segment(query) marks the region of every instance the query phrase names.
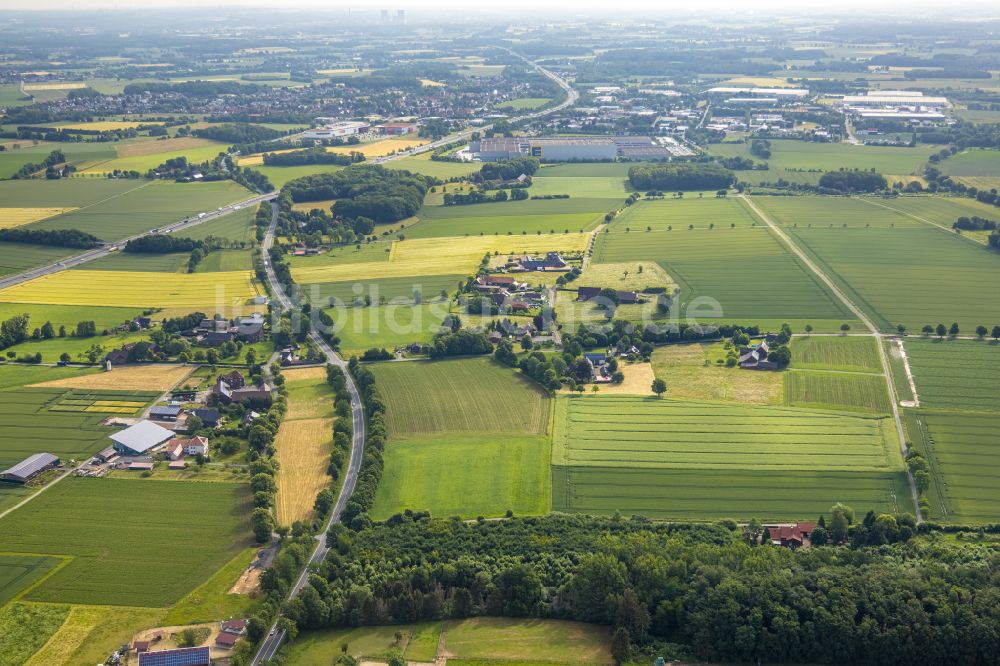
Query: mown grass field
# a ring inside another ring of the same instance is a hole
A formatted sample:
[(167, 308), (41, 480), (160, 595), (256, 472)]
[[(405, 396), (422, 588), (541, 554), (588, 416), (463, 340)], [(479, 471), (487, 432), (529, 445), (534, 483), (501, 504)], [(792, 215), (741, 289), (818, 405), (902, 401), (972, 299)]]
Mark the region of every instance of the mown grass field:
[(532, 110), (540, 108), (552, 100), (549, 98), (526, 97), (511, 100), (498, 104), (499, 108), (510, 109), (518, 111), (527, 110)]
[(905, 341), (905, 348), (922, 407), (944, 409), (982, 411), (1000, 411), (1000, 396), (996, 389), (996, 381), (1000, 373), (1000, 346), (989, 342), (908, 337)]
[[(859, 202), (844, 198), (786, 197), (761, 198), (756, 202), (783, 224), (798, 246), (811, 255), (830, 276), (837, 281), (855, 303), (866, 310), (883, 330), (892, 330), (901, 322), (911, 331), (919, 331), (923, 325), (956, 322), (967, 331), (980, 324), (991, 326), (1000, 321), (1000, 299), (990, 285), (998, 265), (996, 256), (986, 248), (933, 226), (890, 211), (897, 219), (895, 227), (882, 225), (865, 228), (866, 218), (857, 216)], [(852, 220), (848, 227), (828, 226), (826, 220), (839, 216), (840, 220)], [(882, 218), (884, 209), (869, 205), (874, 219)], [(819, 222), (809, 228), (810, 220)]]
[[(468, 619), (406, 625), (327, 630), (304, 632), (291, 645), (286, 663), (290, 666), (303, 666), (328, 663), (339, 655), (342, 642), (349, 645), (348, 653), (356, 658), (386, 659), (393, 649), (400, 649), (407, 660), (423, 662), (434, 661), (440, 644), (449, 661), (464, 664), (508, 663), (517, 665), (534, 664), (602, 666), (612, 663), (610, 652), (610, 630), (606, 627), (562, 620), (483, 617)], [(398, 631), (403, 637), (402, 643), (396, 643), (395, 636)]]
[(985, 177), (1000, 178), (1000, 150), (982, 149), (967, 149), (941, 162), (940, 167), (944, 173), (954, 177)]
[(444, 317), (448, 314), (450, 301), (437, 301), (418, 305), (393, 305), (362, 307), (338, 307), (325, 310), (334, 322), (335, 335), (341, 338), (340, 348), (346, 356), (359, 354), (370, 348), (385, 348), (391, 351), (395, 348), (413, 343), (428, 344), (440, 329)]
[(885, 378), (883, 374), (871, 374), (793, 370), (785, 374), (785, 403), (790, 406), (823, 409), (842, 409), (863, 411), (887, 414), (891, 412), (891, 403)]
[(94, 321), (98, 332), (108, 328), (112, 328), (141, 314), (143, 310), (136, 308), (98, 307), (55, 305), (43, 305), (0, 302), (0, 321), (19, 314), (29, 314), (31, 327), (39, 326), (49, 321), (58, 329), (60, 325), (66, 326), (67, 331), (74, 329), (79, 321)]
[[(70, 478), (52, 487), (25, 506), (0, 520), (0, 527), (6, 535), (4, 549), (13, 553), (44, 553), (72, 556), (73, 560), (24, 596), (28, 600), (102, 605), (167, 606), (177, 601), (248, 545), (248, 492), (242, 484)], [(122, 574), (141, 571), (141, 575)]]
[(258, 209), (254, 206), (248, 206), (223, 216), (184, 230), (178, 234), (182, 237), (203, 240), (209, 237), (214, 237), (236, 242), (252, 242), (255, 238), (255, 229), (254, 220)]
[(848, 372), (881, 372), (882, 368), (875, 337), (848, 336), (826, 337), (803, 335), (795, 335), (790, 344), (793, 355), (793, 364), (796, 369), (809, 369), (836, 370)]
[(553, 510), (605, 514), (619, 510), (627, 515), (637, 513), (656, 518), (705, 519), (725, 517), (783, 519), (808, 517), (838, 501), (902, 510), (909, 504), (900, 457), (887, 420), (837, 412), (754, 405), (683, 402), (654, 398), (586, 396), (557, 398), (553, 440)]
[(330, 306), (330, 299), (334, 299), (337, 304), (351, 304), (367, 295), (371, 297), (373, 303), (379, 303), (383, 297), (389, 302), (405, 302), (414, 303), (414, 294), (419, 293), (420, 305), (439, 298), (442, 290), (450, 294), (456, 291), (460, 282), (464, 284), (469, 274), (454, 274), (426, 275), (372, 279), (360, 275), (355, 279), (307, 284), (302, 285), (302, 295), (312, 303), (324, 308)]
[(279, 525), (291, 526), (296, 520), (308, 520), (312, 513), (313, 503), (319, 491), (330, 486), (330, 478), (326, 472), (333, 441), (334, 406), (332, 389), (326, 381), (325, 374), (307, 371), (303, 374), (293, 370), (288, 372), (285, 385), (288, 389), (288, 411), (275, 439), (276, 459), (280, 466), (276, 478), (278, 490), (275, 507), (276, 518)]
[(389, 169), (399, 169), (443, 179), (456, 178), (468, 175), (479, 170), (482, 165), (470, 162), (435, 161), (430, 159), (430, 152), (424, 154), (402, 158), (388, 162), (382, 165)]
[[(79, 165), (99, 160), (113, 158), (115, 154), (113, 145), (101, 143), (86, 143), (40, 142), (34, 146), (30, 140), (23, 141), (13, 141), (7, 144), (7, 150), (0, 153), (0, 178), (7, 179), (13, 176), (23, 165), (41, 163), (53, 150), (61, 150), (70, 164)], [(15, 143), (20, 147), (14, 148)]]
[(715, 361), (726, 358), (726, 351), (721, 343), (693, 343), (662, 346), (655, 349), (651, 358), (654, 374), (668, 383), (668, 394), (672, 399), (729, 402), (744, 404), (763, 404), (780, 405), (783, 401), (783, 377), (781, 373), (767, 372), (754, 372), (720, 366)]
[(0, 301), (47, 305), (107, 306), (145, 308), (153, 307), (170, 308), (187, 308), (191, 311), (229, 312), (235, 307), (244, 305), (248, 300), (259, 293), (251, 271), (239, 271), (187, 274), (129, 271), (94, 271), (81, 272), (63, 271), (14, 286), (0, 291)]
[(586, 247), (590, 235), (582, 233), (567, 234), (455, 238), (439, 238), (411, 239), (393, 242), (388, 261), (377, 261), (362, 263), (338, 264), (292, 269), (293, 278), (301, 285), (346, 281), (364, 281), (391, 278), (462, 274), (467, 275), (474, 273), (486, 252), (513, 253), (542, 253), (548, 251), (583, 251)]
[(738, 200), (693, 199), (639, 203), (614, 221), (607, 233), (598, 233), (593, 260), (601, 263), (646, 260), (659, 262), (681, 288), (681, 297), (674, 313), (683, 317), (692, 314), (698, 319), (725, 319), (749, 324), (761, 319), (789, 318), (804, 319), (853, 319), (844, 308), (764, 226), (757, 222)]
[(915, 417), (918, 432), (910, 432), (910, 436), (923, 443), (922, 449), (931, 464), (932, 472), (931, 488), (941, 505), (935, 507), (935, 519), (945, 522), (972, 523), (995, 523), (1000, 507), (1000, 467), (995, 454), (997, 429), (1000, 425), (1000, 416), (995, 414), (943, 412), (919, 410)]
[(385, 454), (385, 472), (372, 514), (385, 518), (406, 508), (429, 510), (435, 515), (499, 516), (509, 509), (519, 513), (543, 513), (548, 510), (548, 479), (549, 445), (547, 431), (550, 402), (535, 385), (488, 359), (468, 359), (451, 361), (386, 363), (372, 366), (387, 407), (387, 425), (390, 441)]
[(563, 234), (592, 229), (603, 220), (605, 213), (613, 206), (604, 200), (593, 198), (581, 198), (565, 200), (543, 200), (513, 201), (462, 206), (424, 206), (418, 214), (420, 222), (415, 225), (409, 225), (404, 232), (407, 238), (429, 238), (471, 236), (499, 236), (531, 234)]

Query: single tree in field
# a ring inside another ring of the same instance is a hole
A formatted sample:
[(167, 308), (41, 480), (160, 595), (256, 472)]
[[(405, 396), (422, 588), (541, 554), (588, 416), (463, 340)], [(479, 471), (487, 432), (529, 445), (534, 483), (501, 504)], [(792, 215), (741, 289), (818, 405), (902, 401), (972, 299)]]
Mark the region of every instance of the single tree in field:
[(938, 337), (943, 338), (947, 331), (946, 327), (942, 324), (938, 324), (936, 328), (936, 333)]
[(925, 324), (922, 329), (922, 333), (926, 336), (927, 336), (931, 335), (934, 329), (933, 328), (930, 324)]
[(851, 329), (850, 324), (846, 323), (844, 323), (840, 326), (840, 330), (845, 334)]
[(651, 389), (658, 397), (662, 395), (667, 389), (667, 385), (665, 381), (659, 378), (653, 380), (651, 385)]
[(906, 331), (906, 326), (903, 324), (898, 324), (897, 327), (897, 333), (900, 335), (905, 335)]
[(959, 326), (956, 321), (955, 323), (954, 323), (950, 326), (949, 331), (949, 335), (953, 337), (958, 335), (960, 331)]
[(814, 330), (812, 325), (810, 324), (806, 324), (804, 328), (804, 331), (808, 334), (812, 332)]
[(991, 334), (991, 338), (992, 336), (995, 341), (1000, 339), (1000, 325), (995, 325), (992, 329)]
[(984, 339), (987, 334), (988, 330), (985, 325), (979, 325), (976, 329), (977, 336), (980, 340)]
[(253, 348), (249, 348), (247, 351), (245, 356), (247, 365), (252, 367), (256, 361), (256, 353)]
[(631, 641), (629, 631), (624, 627), (619, 627), (614, 633), (611, 640), (610, 651), (616, 665), (619, 666), (623, 663), (628, 660), (631, 650)]

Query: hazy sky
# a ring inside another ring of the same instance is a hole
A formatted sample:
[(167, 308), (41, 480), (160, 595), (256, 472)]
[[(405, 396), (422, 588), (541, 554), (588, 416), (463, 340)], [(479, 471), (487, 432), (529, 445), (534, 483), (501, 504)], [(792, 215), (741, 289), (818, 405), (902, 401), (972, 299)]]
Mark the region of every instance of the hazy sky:
[[(480, 3), (458, 0), (295, 0), (289, 2), (279, 0), (109, 0), (0, 0), (0, 10), (143, 9), (154, 7), (195, 7), (199, 8), (247, 6), (285, 8), (306, 7), (374, 12), (381, 8), (391, 9), (404, 8), (411, 12), (430, 11), (483, 12), (492, 9), (509, 15), (512, 10), (526, 12), (605, 13), (618, 12), (639, 15), (643, 13), (662, 15), (675, 11), (687, 14), (700, 5), (674, 0), (531, 0), (507, 0), (497, 3)], [(988, 0), (973, 0), (945, 3), (935, 0), (884, 0), (874, 3), (869, 0), (714, 0), (703, 5), (709, 14), (728, 10), (746, 14), (779, 11), (791, 14), (806, 14), (817, 11), (855, 11), (863, 15), (873, 11), (884, 13), (898, 10), (902, 15), (914, 17), (914, 9), (919, 7), (940, 13), (955, 12), (958, 7), (986, 7), (994, 17), (1000, 13), (995, 3)]]

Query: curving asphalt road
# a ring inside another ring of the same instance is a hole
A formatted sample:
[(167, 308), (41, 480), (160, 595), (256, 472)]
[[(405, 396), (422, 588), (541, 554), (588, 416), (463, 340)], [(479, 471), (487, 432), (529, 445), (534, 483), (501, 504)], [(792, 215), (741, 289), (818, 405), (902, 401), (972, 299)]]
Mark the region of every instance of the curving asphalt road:
[[(140, 238), (151, 233), (147, 231), (140, 234), (109, 243), (98, 248), (20, 273), (0, 278), (0, 289), (11, 287), (24, 282), (72, 268), (109, 255), (121, 249), (128, 241)], [(187, 229), (218, 218), (244, 207), (275, 199), (279, 195), (276, 191), (268, 194), (257, 195), (245, 200), (226, 205), (222, 208), (184, 219), (174, 224), (158, 228), (156, 232), (167, 234)]]
[[(326, 544), (326, 533), (334, 523), (339, 521), (348, 500), (354, 491), (361, 465), (365, 434), (365, 427), (361, 397), (351, 376), (347, 371), (347, 364), (327, 343), (317, 332), (311, 330), (310, 337), (327, 358), (328, 362), (343, 369), (347, 380), (347, 386), (351, 399), (353, 430), (353, 437), (348, 466), (335, 506), (322, 532), (317, 535), (317, 545), (311, 557), (290, 591), (289, 600), (298, 595), (307, 581), (311, 568), (324, 560), (330, 550)], [(292, 309), (292, 302), (275, 275), (268, 253), (273, 244), (278, 212), (277, 205), (272, 202), (272, 219), (261, 247), (267, 274), (274, 298), (282, 310)], [(251, 663), (255, 666), (272, 658), (280, 647), (285, 637), (285, 631), (278, 629), (276, 621)]]
[[(290, 592), (289, 599), (296, 597), (306, 583), (311, 568), (321, 562), (330, 550), (326, 545), (326, 533), (339, 518), (355, 487), (361, 463), (364, 441), (364, 421), (360, 396), (344, 362), (314, 330), (309, 334), (327, 357), (329, 362), (345, 369), (351, 398), (354, 429), (354, 436), (347, 472), (334, 509), (323, 532), (317, 536), (318, 543), (309, 561)], [(268, 251), (273, 244), (277, 215), (277, 206), (272, 203), (272, 221), (261, 247), (264, 257), (268, 280), (276, 300), (283, 309), (291, 308), (291, 301), (278, 281), (268, 256)], [(549, 115), (575, 104), (579, 96), (577, 92), (559, 76), (529, 61), (518, 54), (508, 51), (513, 55), (522, 59), (538, 72), (556, 82), (567, 94), (566, 99), (557, 106), (510, 119), (515, 122)], [(480, 127), (467, 129), (414, 149), (369, 161), (378, 164), (427, 152), (448, 144), (469, 139), (473, 133), (489, 129), (493, 125), (485, 125)], [(252, 661), (252, 666), (258, 666), (272, 659), (285, 639), (285, 632), (279, 628), (275, 621)]]

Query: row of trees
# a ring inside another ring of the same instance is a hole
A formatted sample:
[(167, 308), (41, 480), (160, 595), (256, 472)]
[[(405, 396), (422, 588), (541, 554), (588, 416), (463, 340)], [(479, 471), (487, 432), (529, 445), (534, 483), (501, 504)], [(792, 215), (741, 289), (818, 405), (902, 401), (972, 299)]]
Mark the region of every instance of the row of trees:
[(37, 172), (51, 168), (58, 164), (66, 163), (66, 158), (64, 154), (61, 150), (53, 150), (41, 163), (29, 163), (25, 164), (16, 172), (10, 178), (17, 179), (31, 178)]
[(297, 166), (319, 164), (324, 164), (346, 166), (365, 161), (365, 155), (357, 150), (346, 154), (326, 151), (322, 145), (310, 148), (285, 152), (278, 152), (264, 153), (263, 158), (264, 165), (271, 166)]
[(644, 191), (653, 189), (670, 191), (689, 190), (716, 190), (730, 187), (736, 178), (733, 172), (720, 165), (712, 163), (660, 163), (656, 164), (641, 164), (630, 167), (628, 174), (630, 183), (635, 189)]
[(819, 179), (819, 187), (841, 193), (856, 193), (881, 191), (887, 189), (888, 185), (883, 175), (873, 171), (849, 170), (825, 172)]
[(103, 244), (100, 238), (88, 233), (75, 229), (51, 230), (20, 227), (0, 229), (0, 242), (27, 243), (39, 245), (85, 249), (93, 249)]

